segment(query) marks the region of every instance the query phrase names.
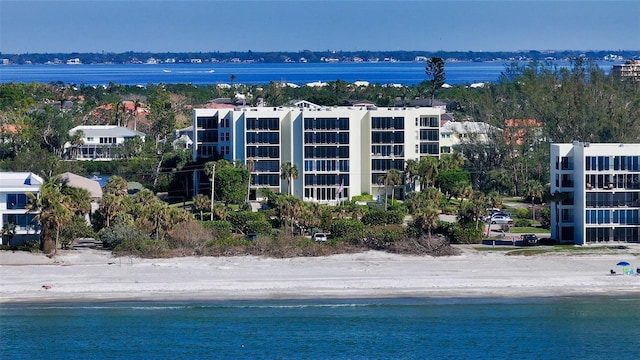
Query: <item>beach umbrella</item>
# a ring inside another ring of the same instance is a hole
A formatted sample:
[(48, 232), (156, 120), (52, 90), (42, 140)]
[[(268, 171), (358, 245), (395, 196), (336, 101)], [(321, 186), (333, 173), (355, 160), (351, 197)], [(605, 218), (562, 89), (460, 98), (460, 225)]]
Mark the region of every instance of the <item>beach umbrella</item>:
[(631, 265), (627, 262), (625, 261), (621, 261), (616, 264), (618, 266), (622, 266), (623, 268), (623, 274), (626, 274), (626, 267)]

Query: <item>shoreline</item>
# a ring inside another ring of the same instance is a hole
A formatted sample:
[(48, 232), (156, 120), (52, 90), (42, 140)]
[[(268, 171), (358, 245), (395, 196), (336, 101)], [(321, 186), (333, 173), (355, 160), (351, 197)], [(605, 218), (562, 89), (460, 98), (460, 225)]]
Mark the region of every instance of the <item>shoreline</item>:
[(640, 247), (633, 246), (626, 250), (579, 254), (553, 253), (530, 255), (508, 255), (500, 251), (478, 251), (469, 246), (460, 246), (462, 255), (446, 257), (411, 256), (372, 251), (315, 258), (295, 258), (279, 259), (250, 256), (232, 257), (198, 257), (147, 259), (127, 257), (112, 257), (109, 252), (97, 250), (73, 250), (61, 251), (51, 258), (38, 254), (4, 251), (0, 253), (0, 306), (7, 304), (94, 303), (150, 301), (167, 302), (204, 302), (286, 300), (321, 300), (325, 301), (380, 299), (504, 299), (640, 295), (640, 275), (610, 275), (610, 268), (620, 274), (622, 269), (615, 264), (622, 260), (628, 261), (634, 271), (640, 264)]

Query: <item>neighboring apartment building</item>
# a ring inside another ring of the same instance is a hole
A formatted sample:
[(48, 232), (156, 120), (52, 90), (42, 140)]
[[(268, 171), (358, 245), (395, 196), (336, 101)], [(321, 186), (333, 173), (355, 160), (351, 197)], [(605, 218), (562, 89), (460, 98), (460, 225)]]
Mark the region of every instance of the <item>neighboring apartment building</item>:
[(440, 153), (452, 153), (456, 145), (472, 142), (489, 143), (496, 132), (501, 132), (502, 130), (498, 128), (482, 122), (475, 122), (467, 121), (459, 122), (451, 121), (444, 124), (440, 130)]
[[(39, 239), (40, 231), (37, 221), (34, 220), (38, 212), (27, 212), (30, 193), (38, 196), (40, 189), (44, 182), (42, 178), (30, 172), (0, 172), (0, 228), (6, 229), (9, 224), (15, 225), (12, 239), (10, 240), (12, 244), (16, 244), (26, 240), (35, 240)], [(1, 240), (1, 244), (6, 245), (9, 240), (8, 234), (4, 234)]]
[(112, 125), (105, 126), (99, 125), (93, 126), (78, 126), (68, 131), (71, 137), (78, 131), (82, 132), (81, 142), (78, 144), (65, 143), (65, 153), (67, 158), (73, 160), (85, 160), (108, 161), (119, 158), (124, 156), (124, 146), (125, 141), (139, 136), (143, 142), (146, 134), (124, 127)]
[(580, 244), (607, 241), (640, 242), (640, 144), (586, 143), (576, 141), (571, 144), (551, 144), (551, 195), (558, 191), (562, 196), (551, 203), (551, 237), (559, 241)]
[[(213, 159), (220, 156), (229, 161), (239, 160), (249, 165), (252, 175), (250, 199), (259, 199), (258, 188), (268, 188), (277, 192), (287, 192), (287, 181), (280, 179), (280, 168), (283, 163), (290, 162), (298, 167), (299, 177), (293, 181), (292, 191), (295, 196), (304, 200), (330, 204), (364, 193), (383, 196), (384, 186), (378, 183), (379, 177), (391, 169), (404, 170), (406, 159), (418, 159), (422, 156), (439, 156), (439, 126), (442, 109), (430, 108), (378, 108), (370, 104), (356, 104), (345, 107), (322, 107), (303, 100), (288, 107), (244, 107), (233, 109), (194, 109), (194, 161)], [(203, 174), (196, 173), (194, 177), (194, 188), (197, 193), (206, 180), (199, 180)], [(398, 187), (396, 197), (402, 197), (404, 190)]]
[(628, 78), (638, 80), (640, 80), (640, 60), (630, 60), (622, 64), (616, 64), (612, 66), (611, 74), (616, 77), (623, 79)]

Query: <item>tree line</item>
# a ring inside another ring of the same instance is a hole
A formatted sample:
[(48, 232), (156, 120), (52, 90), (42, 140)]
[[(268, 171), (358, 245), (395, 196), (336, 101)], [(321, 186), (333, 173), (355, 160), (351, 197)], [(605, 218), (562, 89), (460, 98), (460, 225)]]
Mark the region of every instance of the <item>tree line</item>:
[(640, 52), (636, 50), (597, 50), (593, 51), (563, 50), (549, 52), (533, 50), (523, 51), (388, 51), (373, 51), (369, 50), (355, 51), (334, 51), (330, 50), (316, 51), (308, 50), (259, 52), (247, 51), (213, 52), (141, 52), (131, 51), (119, 53), (104, 52), (96, 53), (43, 53), (3, 54), (2, 57), (7, 59), (14, 64), (44, 64), (58, 59), (63, 62), (71, 58), (78, 58), (83, 64), (110, 63), (118, 63), (123, 64), (135, 62), (144, 62), (151, 57), (158, 60), (173, 59), (179, 62), (187, 62), (195, 58), (207, 61), (214, 59), (221, 62), (228, 62), (235, 58), (241, 61), (268, 63), (281, 63), (289, 61), (297, 62), (302, 58), (311, 63), (321, 62), (323, 58), (336, 58), (342, 61), (353, 61), (357, 58), (364, 60), (375, 59), (383, 62), (385, 58), (400, 61), (415, 61), (416, 57), (429, 58), (455, 59), (461, 61), (493, 61), (497, 60), (540, 61), (551, 59), (564, 60), (582, 57), (592, 59), (603, 59), (611, 54), (615, 54), (626, 59), (640, 58)]

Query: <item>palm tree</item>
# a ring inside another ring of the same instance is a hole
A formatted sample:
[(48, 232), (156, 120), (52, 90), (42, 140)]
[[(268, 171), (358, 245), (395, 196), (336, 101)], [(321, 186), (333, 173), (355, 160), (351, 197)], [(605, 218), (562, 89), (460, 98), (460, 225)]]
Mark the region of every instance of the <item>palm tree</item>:
[(403, 178), (402, 173), (398, 170), (393, 169), (389, 170), (383, 175), (378, 178), (378, 184), (384, 185), (385, 191), (385, 210), (387, 210), (387, 192), (388, 194), (387, 188), (389, 185), (392, 189), (392, 205), (394, 201), (395, 187), (403, 182)]
[(489, 206), (489, 207), (494, 208), (501, 208), (503, 202), (502, 197), (498, 192), (494, 191), (492, 191), (487, 195), (486, 199)]
[(221, 204), (215, 204), (213, 210), (213, 218), (215, 219), (224, 221), (227, 217), (227, 208)]
[(320, 214), (320, 205), (316, 203), (302, 203), (302, 208), (300, 214), (300, 222), (302, 226), (307, 229), (311, 229), (320, 226), (321, 222)]
[(109, 227), (111, 220), (115, 218), (118, 214), (124, 210), (123, 202), (123, 198), (121, 198), (112, 193), (104, 193), (100, 201), (100, 206), (101, 212), (104, 216), (105, 224), (106, 227)]
[(1, 230), (3, 244), (11, 246), (11, 241), (14, 237), (16, 233), (16, 224), (9, 222), (5, 222)]
[(83, 138), (84, 134), (82, 130), (79, 130), (69, 137), (69, 142), (71, 146), (71, 153), (70, 155), (72, 160), (73, 160), (77, 159), (80, 146), (84, 144)]
[(530, 180), (525, 183), (525, 197), (530, 197), (532, 206), (532, 220), (536, 221), (535, 220), (535, 198), (541, 199), (545, 191), (544, 187), (541, 183), (536, 180)]
[(134, 103), (134, 131), (137, 131), (138, 113), (138, 110), (141, 104), (140, 103), (138, 99), (136, 99)]
[(119, 176), (115, 175), (110, 177), (104, 186), (104, 193), (109, 193), (113, 194), (118, 197), (123, 197), (127, 195), (127, 183), (125, 179)]
[(291, 233), (293, 236), (294, 230), (295, 219), (297, 219), (303, 211), (304, 203), (300, 200), (290, 195), (281, 195), (276, 197), (275, 201), (277, 210), (280, 215), (281, 221), (283, 221), (285, 225), (288, 218), (290, 221), (291, 229)]
[(464, 157), (458, 152), (447, 154), (442, 154), (438, 165), (439, 171), (456, 170), (462, 169), (464, 165)]
[(292, 184), (294, 179), (297, 179), (299, 176), (297, 165), (290, 163), (292, 162), (287, 161), (281, 165), (281, 172), (280, 179), (288, 181), (287, 192), (290, 195), (292, 195), (293, 189)]
[(419, 161), (414, 159), (410, 159), (406, 161), (405, 170), (405, 172), (406, 182), (411, 185), (410, 191), (414, 191), (416, 190), (416, 186), (415, 181), (417, 180), (415, 179), (419, 177)]
[(153, 202), (150, 206), (145, 209), (148, 215), (151, 219), (154, 226), (153, 233), (154, 231), (156, 240), (159, 240), (160, 232), (162, 223), (166, 222), (168, 213), (167, 213), (169, 208), (166, 204), (159, 200)]
[(431, 206), (427, 206), (420, 211), (416, 216), (416, 220), (421, 226), (423, 230), (426, 228), (428, 234), (428, 238), (431, 239), (432, 235), (432, 229), (437, 228), (437, 221), (439, 217), (439, 211)]
[(205, 173), (209, 176), (212, 186), (211, 184), (210, 212), (211, 216), (210, 219), (212, 222), (213, 218), (213, 212), (215, 193), (215, 176), (216, 166), (217, 166), (216, 162), (211, 161), (204, 164)]
[(200, 215), (200, 220), (203, 220), (203, 211), (209, 209), (210, 200), (208, 196), (201, 194), (199, 194), (193, 197), (193, 206), (194, 210), (199, 211)]
[(90, 192), (86, 189), (67, 186), (66, 187), (66, 183), (62, 188), (62, 193), (66, 195), (69, 206), (72, 211), (77, 215), (86, 216), (91, 212), (91, 196)]
[(250, 203), (250, 198), (251, 180), (252, 172), (256, 171), (255, 170), (255, 162), (253, 158), (248, 158), (246, 161), (246, 167), (249, 173), (249, 176), (247, 190), (247, 198), (245, 202)]
[(436, 177), (438, 173), (438, 158), (431, 156), (425, 156), (420, 159), (418, 166), (418, 174), (421, 180), (421, 189), (426, 187), (427, 182), (432, 186), (434, 186)]
[(30, 199), (27, 208), (27, 212), (38, 211), (40, 212), (33, 218), (40, 223), (41, 231), (41, 247), (43, 251), (49, 253), (52, 251), (56, 251), (60, 233), (65, 224), (71, 220), (72, 213), (67, 200), (62, 192), (63, 185), (58, 178), (52, 178), (44, 183), (41, 188), (39, 195), (28, 194)]

